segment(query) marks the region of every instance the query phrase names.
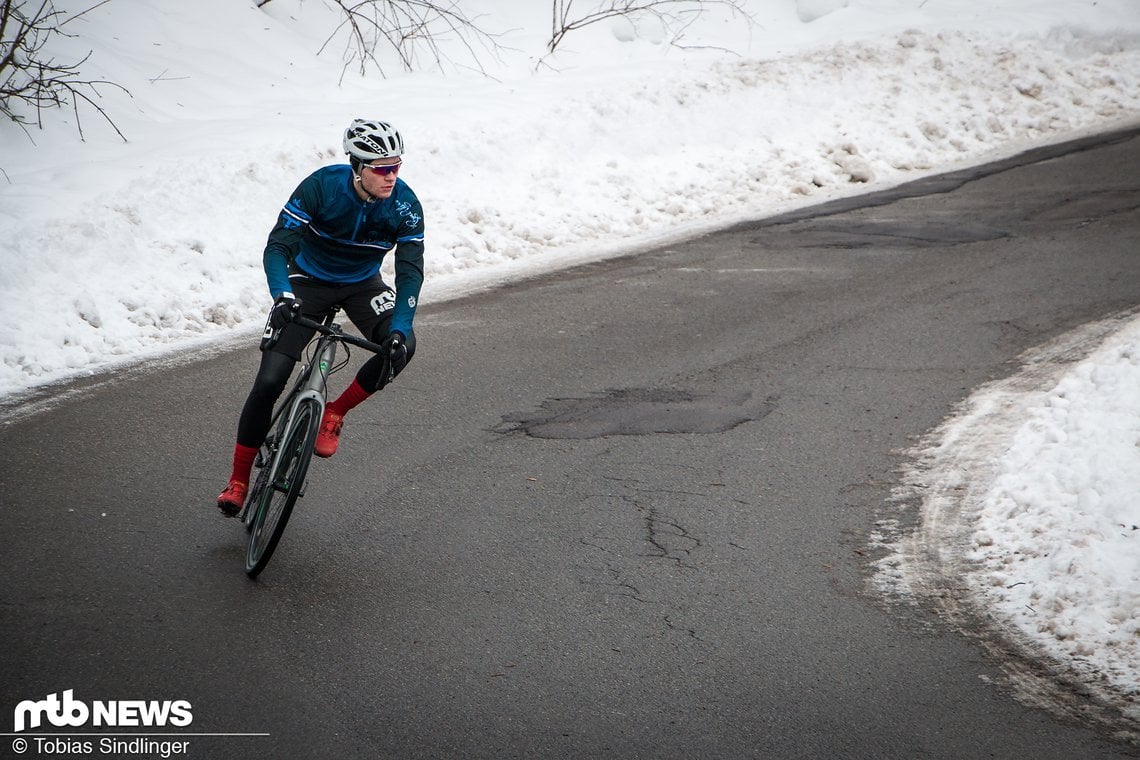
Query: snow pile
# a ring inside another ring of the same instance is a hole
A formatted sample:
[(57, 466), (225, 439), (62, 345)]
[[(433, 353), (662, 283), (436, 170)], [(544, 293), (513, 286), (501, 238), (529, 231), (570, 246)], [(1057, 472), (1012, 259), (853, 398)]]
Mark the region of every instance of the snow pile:
[(979, 565), (970, 578), (981, 601), (1044, 643), (1049, 653), (1087, 672), (1100, 674), (1123, 693), (1140, 699), (1140, 501), (1137, 497), (1140, 464), (1140, 319), (1133, 322), (1070, 372), (1034, 407), (1011, 441), (974, 525), (973, 546), (968, 558)]

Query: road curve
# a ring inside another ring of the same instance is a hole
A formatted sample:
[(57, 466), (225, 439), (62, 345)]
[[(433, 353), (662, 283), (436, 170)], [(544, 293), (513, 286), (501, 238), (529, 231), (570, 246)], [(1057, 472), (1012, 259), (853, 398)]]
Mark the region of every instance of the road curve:
[[(189, 725), (143, 726), (40, 726), (35, 732), (87, 734), (66, 741), (101, 741), (116, 732), (187, 743), (181, 754), (197, 758), (634, 757), (661, 758), (1121, 758), (1138, 752), (1104, 725), (1060, 718), (1016, 700), (999, 661), (939, 618), (936, 607), (896, 608), (869, 592), (870, 532), (890, 499), (903, 452), (983, 382), (1011, 375), (1023, 350), (1140, 303), (1140, 130), (1095, 138), (563, 272), (422, 309), (417, 359), (395, 385), (350, 415), (340, 453), (314, 465), (309, 490), (269, 568), (254, 583), (241, 573), (244, 531), (210, 506), (225, 478), (236, 417), (257, 359), (253, 345), (107, 376), (52, 392), (27, 413), (8, 408), (0, 432), (0, 563), (5, 651), (0, 677), (0, 731), (13, 732), (17, 703), (67, 691), (83, 703), (184, 700), (193, 714)], [(0, 740), (0, 756), (33, 733)]]

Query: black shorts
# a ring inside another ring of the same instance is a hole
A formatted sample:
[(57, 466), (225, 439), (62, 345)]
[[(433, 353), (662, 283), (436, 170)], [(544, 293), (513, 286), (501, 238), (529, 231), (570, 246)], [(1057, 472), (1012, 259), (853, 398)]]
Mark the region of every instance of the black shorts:
[[(386, 338), (395, 304), (395, 291), (384, 282), (379, 274), (369, 279), (356, 283), (335, 283), (318, 280), (291, 267), (290, 278), (293, 293), (301, 302), (301, 311), (304, 316), (319, 322), (335, 307), (340, 307), (365, 338), (379, 343)], [(291, 323), (283, 328), (276, 344), (270, 350), (287, 355), (295, 361), (300, 360), (305, 347), (313, 337), (315, 330)]]

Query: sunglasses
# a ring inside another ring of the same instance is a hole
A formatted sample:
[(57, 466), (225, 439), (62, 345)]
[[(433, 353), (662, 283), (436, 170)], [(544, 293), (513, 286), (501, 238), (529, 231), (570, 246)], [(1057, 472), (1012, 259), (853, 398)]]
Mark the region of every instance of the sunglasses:
[(387, 176), (396, 173), (399, 169), (402, 163), (402, 160), (394, 164), (373, 166), (366, 165), (362, 166), (362, 170), (365, 170), (381, 176)]

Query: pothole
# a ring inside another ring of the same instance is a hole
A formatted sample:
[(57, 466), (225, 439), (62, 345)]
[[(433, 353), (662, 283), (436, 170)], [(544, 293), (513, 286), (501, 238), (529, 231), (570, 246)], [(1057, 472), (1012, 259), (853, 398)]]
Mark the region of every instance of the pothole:
[(846, 222), (841, 225), (824, 223), (817, 225), (816, 232), (807, 239), (806, 245), (830, 247), (854, 248), (888, 244), (914, 247), (959, 245), (994, 240), (1010, 236), (1008, 231), (981, 224), (930, 221), (917, 223), (894, 221), (865, 220), (861, 221)]
[(513, 412), (502, 417), (503, 422), (495, 431), (503, 433), (521, 432), (533, 437), (551, 439), (587, 439), (609, 436), (695, 433), (710, 434), (727, 431), (743, 423), (763, 418), (775, 407), (774, 398), (756, 402), (749, 391), (733, 395), (717, 394), (697, 394), (675, 389), (609, 389), (586, 398), (553, 398), (545, 400), (537, 412)]

